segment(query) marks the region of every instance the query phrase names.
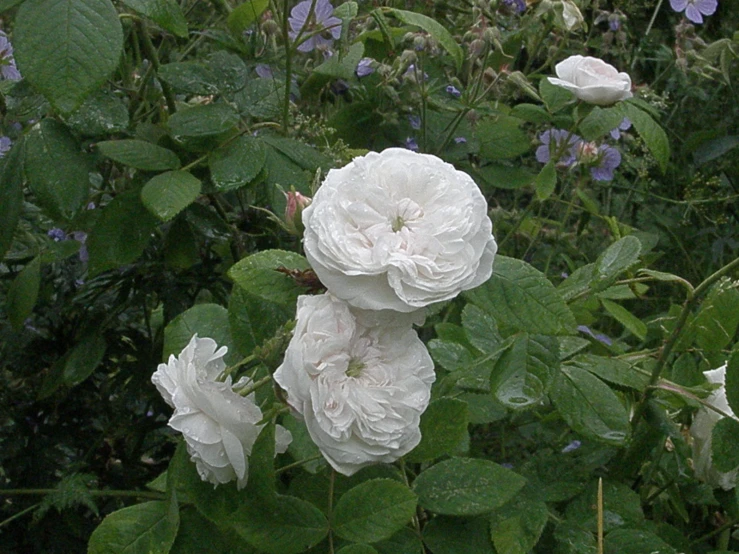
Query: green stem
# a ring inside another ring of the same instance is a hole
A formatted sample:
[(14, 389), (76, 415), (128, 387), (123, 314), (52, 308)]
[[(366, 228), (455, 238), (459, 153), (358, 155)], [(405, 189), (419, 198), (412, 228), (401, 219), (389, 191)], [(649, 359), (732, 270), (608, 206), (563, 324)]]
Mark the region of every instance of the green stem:
[(275, 470), (275, 474), (279, 474), (289, 470), (320, 459), (324, 456), (320, 454), (295, 462), (279, 468)]
[(735, 525), (739, 523), (739, 518), (735, 518), (722, 525), (716, 529), (706, 534), (691, 542), (690, 546), (696, 545), (706, 541), (717, 535), (721, 535), (725, 531), (730, 529)]
[(8, 518), (0, 522), (0, 528), (10, 524), (13, 521), (38, 508), (42, 503), (37, 503), (31, 506), (30, 506)]
[(329, 522), (329, 532), (328, 536), (329, 544), (329, 553), (334, 554), (333, 534), (332, 525), (332, 519), (333, 503), (335, 480), (336, 471), (332, 467), (330, 475), (329, 487), (328, 496), (328, 501), (327, 518)]
[(242, 389), (238, 391), (238, 394), (245, 397), (251, 394), (266, 384), (272, 381), (272, 376), (268, 375), (256, 381), (254, 381), (249, 385)]
[(660, 377), (661, 373), (669, 360), (673, 350), (684, 328), (689, 315), (700, 298), (714, 283), (727, 274), (739, 267), (739, 259), (738, 257), (712, 274), (696, 287), (693, 293), (689, 293), (671, 333), (667, 339), (658, 357), (657, 362), (651, 374), (649, 384), (636, 407), (631, 422), (632, 428), (636, 427), (644, 413), (646, 406), (654, 391), (656, 384)]
[[(145, 491), (113, 490), (89, 490), (88, 493), (92, 496), (96, 496), (144, 498), (159, 500), (163, 500), (166, 496), (162, 493), (157, 492)], [(0, 489), (0, 496), (44, 495), (46, 495), (58, 492), (58, 489), (50, 488), (48, 489)]]
[(157, 78), (160, 83), (170, 115), (176, 112), (176, 106), (173, 93), (169, 85), (161, 79), (159, 78), (158, 73), (161, 65), (157, 51), (152, 42), (146, 27), (146, 22), (142, 20), (139, 20), (138, 24), (141, 37), (146, 55), (157, 74)]

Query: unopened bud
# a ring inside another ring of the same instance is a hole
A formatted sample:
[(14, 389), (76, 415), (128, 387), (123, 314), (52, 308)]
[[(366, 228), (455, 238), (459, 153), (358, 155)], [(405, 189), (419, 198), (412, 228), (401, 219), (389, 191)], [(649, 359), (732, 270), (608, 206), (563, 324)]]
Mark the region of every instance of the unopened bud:
[(270, 19), (263, 22), (261, 27), (264, 33), (269, 36), (276, 35), (280, 32), (280, 28), (278, 23), (274, 19)]
[(302, 236), (304, 229), (302, 221), (302, 216), (303, 210), (311, 204), (312, 199), (294, 190), (284, 193), (286, 198), (286, 204), (284, 220), (286, 229), (292, 234), (296, 236)]

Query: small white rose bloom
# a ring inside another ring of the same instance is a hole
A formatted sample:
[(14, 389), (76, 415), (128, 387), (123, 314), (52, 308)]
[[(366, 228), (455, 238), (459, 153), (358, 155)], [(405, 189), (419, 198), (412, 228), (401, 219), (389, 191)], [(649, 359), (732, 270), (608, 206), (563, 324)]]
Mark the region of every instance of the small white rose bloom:
[[(259, 424), (263, 417), (260, 408), (256, 405), (253, 393), (245, 398), (233, 392), (230, 376), (224, 381), (216, 381), (226, 367), (223, 358), (227, 351), (226, 347), (218, 348), (214, 340), (195, 335), (178, 357), (171, 355), (167, 363), (161, 363), (151, 378), (165, 401), (176, 410), (169, 421), (169, 426), (183, 434), (188, 452), (202, 480), (218, 485), (236, 479), (239, 490), (245, 486), (248, 475), (248, 457), (263, 426)], [(276, 429), (276, 452), (281, 453), (286, 450), (292, 439), (289, 432), (278, 425)], [(241, 387), (249, 385), (248, 380), (243, 379), (237, 384)]]
[(472, 178), (436, 157), (399, 148), (391, 148), (379, 153), (373, 152), (355, 159), (345, 167), (331, 170), (309, 205), (303, 212), (305, 254), (317, 276), (332, 294), (361, 309), (411, 312), (433, 303), (451, 299), (463, 291), (480, 285), (490, 277), (497, 246), (492, 234), (492, 224), (487, 214), (487, 202)]
[(435, 379), (433, 363), (425, 346), (407, 321), (378, 327), (365, 327), (346, 302), (327, 293), (319, 296), (299, 296), (296, 327), (282, 364), (274, 374), (274, 379), (287, 393), (288, 403), (304, 418), (309, 434), (333, 469), (347, 476), (370, 464), (393, 462), (413, 449), (420, 441), (419, 419), (429, 403), (431, 385)]
[(598, 58), (574, 55), (557, 64), (555, 70), (558, 78), (548, 77), (549, 83), (568, 89), (579, 99), (597, 105), (608, 105), (632, 97), (630, 76), (626, 73), (617, 71), (615, 67)]
[[(735, 488), (738, 471), (720, 472), (712, 466), (712, 432), (715, 425), (723, 417), (718, 413), (705, 407), (701, 407), (693, 420), (690, 430), (693, 441), (693, 462), (695, 473), (697, 478), (713, 486), (718, 486), (725, 490)], [(726, 364), (716, 369), (703, 372), (709, 382), (722, 385), (707, 398), (706, 402), (738, 420), (730, 407), (726, 395), (725, 384)]]
[(561, 4), (562, 16), (565, 26), (568, 31), (573, 31), (579, 29), (584, 23), (584, 19), (577, 5), (570, 0), (562, 0)]

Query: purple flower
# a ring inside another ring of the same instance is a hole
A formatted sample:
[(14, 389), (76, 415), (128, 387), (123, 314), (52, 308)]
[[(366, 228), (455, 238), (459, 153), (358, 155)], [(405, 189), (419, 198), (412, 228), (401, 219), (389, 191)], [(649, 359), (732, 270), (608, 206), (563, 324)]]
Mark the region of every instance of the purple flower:
[(621, 135), (621, 131), (625, 131), (629, 129), (632, 125), (631, 121), (625, 117), (622, 121), (617, 127), (610, 131), (610, 136), (615, 140), (619, 140)]
[(414, 152), (418, 152), (419, 151), (419, 147), (415, 139), (411, 137), (408, 137), (405, 142), (405, 148)]
[(621, 164), (621, 153), (616, 149), (606, 145), (601, 145), (598, 149), (596, 162), (594, 166), (590, 168), (590, 172), (593, 179), (597, 181), (611, 181), (614, 176), (614, 170)]
[(0, 136), (0, 158), (3, 158), (7, 152), (11, 149), (12, 143), (11, 139), (6, 136)]
[(454, 140), (455, 144), (463, 144), (467, 143), (467, 139), (465, 137), (461, 136), (457, 137), (456, 137), (452, 140)]
[(256, 64), (255, 71), (258, 77), (265, 79), (269, 79), (273, 78), (273, 72), (270, 66), (266, 64)]
[(670, 5), (673, 10), (679, 13), (685, 11), (685, 16), (692, 22), (698, 24), (703, 23), (703, 15), (711, 15), (715, 13), (718, 4), (717, 0), (670, 0)]
[(581, 137), (565, 130), (557, 129), (551, 129), (539, 134), (539, 140), (543, 144), (536, 149), (536, 159), (541, 163), (547, 164), (553, 158), (558, 165), (569, 167), (575, 162), (577, 145), (582, 141)]
[(360, 78), (370, 75), (375, 71), (373, 65), (374, 59), (367, 57), (363, 57), (359, 62), (355, 70), (357, 77)]
[(4, 80), (19, 81), (22, 77), (16, 66), (13, 54), (13, 48), (5, 33), (0, 30), (0, 74)]
[(409, 123), (412, 129), (417, 130), (421, 129), (421, 120), (419, 116), (417, 115), (409, 115), (408, 118)]
[(526, 4), (525, 0), (503, 0), (503, 5), (509, 8), (511, 8), (517, 13), (522, 13), (526, 8)]
[(47, 235), (53, 239), (56, 242), (62, 241), (66, 239), (66, 233), (62, 229), (58, 228), (53, 228), (47, 231)]
[(326, 48), (341, 36), (341, 20), (333, 15), (334, 8), (328, 0), (317, 0), (314, 11), (309, 21), (310, 9), (312, 4), (311, 0), (304, 0), (292, 8), (288, 22), (291, 29), (288, 34), (290, 39), (295, 41), (298, 36), (302, 34), (302, 38), (309, 37), (296, 48), (301, 52), (309, 52), (317, 48)]
[(612, 340), (607, 336), (603, 334), (599, 333), (595, 333), (588, 327), (584, 325), (578, 325), (577, 330), (588, 335), (602, 343), (608, 346), (612, 346)]
[(456, 98), (457, 98), (461, 97), (461, 93), (457, 88), (452, 85), (448, 85), (445, 89), (447, 93)]
[(611, 14), (608, 18), (608, 24), (610, 31), (615, 32), (619, 30), (621, 25), (621, 21), (618, 14)]
[(89, 261), (89, 256), (88, 251), (86, 245), (87, 233), (80, 231), (75, 231), (71, 233), (72, 238), (80, 243), (80, 249), (78, 254), (81, 262), (85, 262)]
[(571, 442), (561, 450), (561, 453), (567, 453), (571, 452), (580, 448), (582, 444), (580, 440), (574, 440)]
[[(402, 76), (407, 77), (415, 78), (416, 76), (416, 69), (415, 64), (410, 64)], [(423, 79), (424, 81), (428, 80), (429, 76), (428, 73), (424, 72), (423, 75)]]

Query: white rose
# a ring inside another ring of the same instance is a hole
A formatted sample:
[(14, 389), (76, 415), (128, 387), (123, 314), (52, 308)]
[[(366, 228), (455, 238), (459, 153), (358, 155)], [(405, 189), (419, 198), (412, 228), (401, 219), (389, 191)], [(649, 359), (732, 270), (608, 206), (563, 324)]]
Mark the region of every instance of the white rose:
[[(169, 422), (170, 426), (183, 434), (189, 454), (202, 480), (211, 482), (215, 485), (229, 482), (236, 479), (239, 490), (245, 486), (248, 475), (248, 458), (261, 429), (262, 412), (255, 402), (253, 393), (245, 398), (233, 392), (230, 377), (223, 381), (215, 381), (226, 367), (222, 358), (227, 352), (226, 346), (219, 349), (211, 338), (198, 338), (196, 334), (178, 357), (171, 355), (167, 363), (160, 364), (151, 378), (164, 399), (175, 411)], [(284, 452), (292, 439), (289, 432), (278, 425), (276, 429), (276, 453)], [(243, 378), (237, 385), (246, 386), (250, 382)]]
[(558, 78), (548, 77), (549, 82), (553, 84), (570, 90), (577, 98), (593, 104), (602, 105), (608, 105), (632, 97), (630, 76), (623, 72), (618, 72), (616, 68), (600, 59), (592, 57), (584, 57), (580, 55), (574, 55), (555, 65), (555, 70)]
[(480, 285), (490, 277), (497, 246), (493, 237), (485, 199), (472, 178), (432, 155), (420, 154), (404, 149), (393, 148), (356, 158), (344, 168), (331, 170), (309, 206), (303, 212), (305, 253), (316, 274), (331, 293), (356, 307), (373, 310), (389, 309), (401, 312), (411, 312), (432, 303), (454, 298), (460, 292)]
[(294, 334), (286, 351), (284, 361), (274, 374), (274, 379), (287, 393), (288, 403), (303, 416), (310, 435), (332, 467), (344, 475), (350, 475), (372, 463), (391, 463), (412, 450), (420, 440), (419, 420), (429, 401), (431, 385), (435, 379), (432, 361), (425, 346), (410, 326), (364, 327), (347, 303), (327, 293), (323, 295), (299, 297)]
[[(712, 432), (715, 425), (722, 417), (719, 413), (705, 407), (701, 407), (693, 420), (690, 430), (693, 441), (693, 463), (696, 477), (713, 486), (719, 486), (727, 491), (736, 485), (737, 470), (728, 473), (720, 472), (713, 467), (711, 454), (712, 446)], [(707, 398), (706, 402), (737, 420), (726, 399), (725, 382), (726, 365), (713, 370), (705, 371), (704, 374), (709, 382), (722, 385)]]

